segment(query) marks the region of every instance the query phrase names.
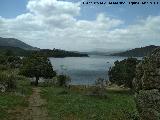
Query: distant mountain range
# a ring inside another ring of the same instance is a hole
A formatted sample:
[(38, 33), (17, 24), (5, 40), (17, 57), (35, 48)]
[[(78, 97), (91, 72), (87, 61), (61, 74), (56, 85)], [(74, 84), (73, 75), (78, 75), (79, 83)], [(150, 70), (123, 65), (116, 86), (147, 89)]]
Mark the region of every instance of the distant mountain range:
[(33, 47), (17, 39), (13, 38), (4, 38), (0, 37), (0, 46), (14, 47), (19, 48), (26, 50), (39, 50), (39, 48)]
[[(101, 51), (96, 51), (84, 52), (80, 52), (82, 53), (92, 55), (105, 56), (115, 53), (117, 53), (122, 52), (122, 50), (112, 50), (106, 51), (108, 50), (105, 50)], [(125, 51), (124, 49), (123, 52), (124, 50)]]
[(49, 57), (85, 57), (89, 55), (101, 55), (105, 56), (107, 55), (112, 56), (116, 56), (133, 57), (142, 57), (146, 56), (152, 52), (150, 51), (152, 51), (158, 47), (160, 46), (158, 46), (152, 45), (148, 46), (125, 51), (123, 50), (113, 50), (107, 51), (103, 50), (103, 52), (98, 51), (84, 52), (79, 53), (81, 52), (68, 51), (57, 49), (49, 50), (51, 49), (42, 49), (34, 47), (23, 42), (17, 39), (13, 38), (4, 38), (0, 37), (0, 54), (5, 54), (6, 51), (11, 51), (15, 54), (14, 55), (22, 56), (26, 56), (36, 51), (40, 53), (40, 54), (44, 54)]
[(122, 52), (110, 54), (110, 56), (116, 56), (131, 57), (143, 57), (149, 55), (152, 51), (158, 47), (160, 46), (150, 45), (150, 46), (140, 47), (142, 48), (137, 48), (130, 50), (128, 50), (124, 52)]

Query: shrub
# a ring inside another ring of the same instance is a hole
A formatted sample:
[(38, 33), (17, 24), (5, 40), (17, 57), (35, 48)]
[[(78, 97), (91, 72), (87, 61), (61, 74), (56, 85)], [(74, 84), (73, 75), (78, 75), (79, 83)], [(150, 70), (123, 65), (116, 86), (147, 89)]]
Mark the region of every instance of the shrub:
[(57, 82), (56, 82), (58, 86), (65, 87), (67, 87), (70, 81), (71, 80), (69, 76), (63, 75), (58, 75), (57, 78)]
[(6, 64), (6, 59), (8, 58), (6, 56), (0, 55), (0, 64)]
[(118, 85), (124, 85), (126, 87), (132, 88), (132, 83), (134, 76), (135, 78), (135, 73), (136, 65), (140, 62), (135, 58), (127, 58), (129, 59), (125, 59), (119, 62), (120, 61), (116, 61), (114, 64), (116, 65), (114, 66), (108, 71), (109, 79), (111, 83), (114, 83)]
[(6, 61), (8, 65), (12, 68), (19, 68), (21, 66), (22, 62), (21, 58), (16, 56), (8, 56), (7, 59), (7, 61)]
[(6, 87), (4, 88), (8, 91), (12, 90), (16, 88), (16, 77), (17, 77), (14, 73), (10, 73), (10, 74), (6, 72), (2, 72), (1, 74), (0, 72), (0, 85), (4, 87), (2, 88)]
[[(2, 69), (2, 70), (5, 69), (6, 66), (6, 69), (11, 68), (19, 68), (21, 66), (22, 62), (21, 58), (16, 56), (6, 56), (0, 55), (0, 63), (1, 67), (0, 68), (3, 68)], [(1, 69), (0, 69), (0, 70), (1, 70)]]
[(106, 97), (105, 94), (106, 81), (104, 79), (100, 78), (99, 78), (95, 81), (95, 85), (92, 91), (91, 95), (103, 97)]
[(9, 69), (10, 68), (6, 65), (1, 65), (0, 63), (0, 71), (4, 71)]

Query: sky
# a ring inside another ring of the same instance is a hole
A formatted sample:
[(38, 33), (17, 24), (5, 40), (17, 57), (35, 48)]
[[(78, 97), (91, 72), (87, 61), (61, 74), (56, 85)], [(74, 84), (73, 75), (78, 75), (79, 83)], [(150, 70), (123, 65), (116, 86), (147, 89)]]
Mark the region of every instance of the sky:
[[(33, 46), (45, 49), (48, 48), (50, 49), (57, 48), (68, 50), (79, 51), (92, 51), (99, 50), (103, 51), (110, 50), (115, 50), (128, 49), (150, 45), (160, 45), (160, 4), (149, 4), (141, 5), (143, 4), (131, 5), (127, 4), (121, 5), (111, 5), (107, 4), (105, 5), (83, 4), (83, 2), (96, 2), (100, 1), (109, 3), (109, 0), (44, 0), (0, 0), (0, 37), (12, 38), (16, 38), (24, 42)], [(110, 2), (116, 1), (121, 2), (123, 1), (127, 3), (133, 0), (110, 0)], [(159, 0), (140, 0), (143, 2), (156, 2)]]

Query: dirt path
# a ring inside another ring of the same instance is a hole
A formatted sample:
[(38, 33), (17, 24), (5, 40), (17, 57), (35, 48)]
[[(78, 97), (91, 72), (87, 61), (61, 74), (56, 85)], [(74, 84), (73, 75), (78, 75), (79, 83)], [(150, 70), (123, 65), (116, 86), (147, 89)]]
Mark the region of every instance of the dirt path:
[(23, 115), (19, 116), (21, 118), (16, 118), (19, 120), (52, 120), (48, 117), (48, 113), (46, 107), (45, 108), (46, 101), (40, 97), (40, 90), (41, 92), (40, 88), (36, 87), (34, 88), (33, 89), (33, 94), (30, 96), (29, 101), (29, 106), (26, 110), (25, 108)]

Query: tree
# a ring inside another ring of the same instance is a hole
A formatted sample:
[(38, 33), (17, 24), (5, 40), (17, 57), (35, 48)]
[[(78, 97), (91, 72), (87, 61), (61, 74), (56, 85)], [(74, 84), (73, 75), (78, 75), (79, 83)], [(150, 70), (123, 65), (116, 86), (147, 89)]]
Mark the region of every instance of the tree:
[(114, 66), (108, 71), (109, 79), (111, 83), (114, 83), (118, 85), (125, 85), (127, 87), (132, 88), (132, 83), (134, 76), (135, 78), (135, 73), (136, 65), (140, 62), (135, 58), (127, 58), (129, 59), (125, 59), (119, 62), (120, 61), (116, 61), (114, 64), (116, 65)]
[(34, 54), (30, 56), (23, 59), (23, 64), (21, 68), (20, 69), (20, 74), (25, 76), (28, 77), (35, 77), (36, 79), (35, 83), (36, 87), (38, 85), (38, 81), (40, 77), (47, 78), (51, 78), (55, 76), (56, 74), (55, 70), (54, 72), (51, 64), (51, 63), (47, 57), (37, 54)]

